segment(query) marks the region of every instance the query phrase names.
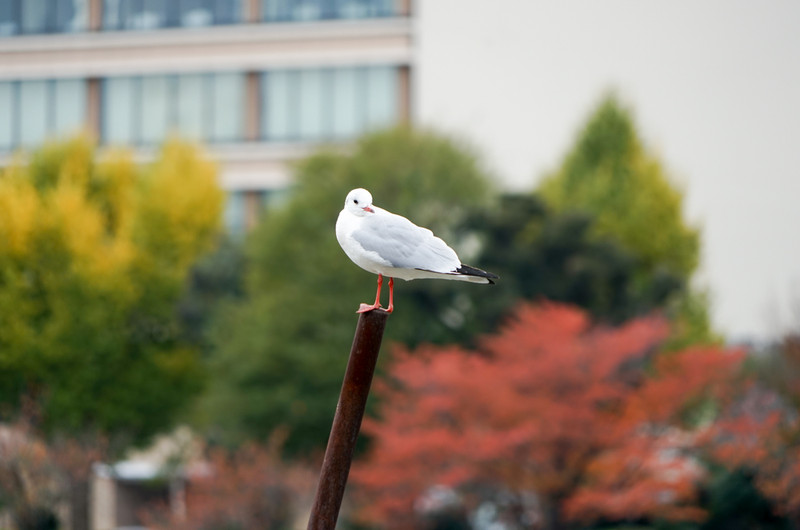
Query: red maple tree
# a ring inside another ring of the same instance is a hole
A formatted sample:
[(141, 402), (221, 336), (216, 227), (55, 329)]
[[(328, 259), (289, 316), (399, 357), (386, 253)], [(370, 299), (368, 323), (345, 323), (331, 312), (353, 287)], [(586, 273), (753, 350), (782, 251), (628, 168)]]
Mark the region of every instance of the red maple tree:
[(635, 320), (616, 328), (594, 325), (583, 311), (561, 305), (521, 305), (510, 322), (497, 334), (484, 339), (477, 353), (456, 347), (423, 346), (412, 352), (398, 350), (388, 370), (389, 377), (375, 385), (380, 398), (379, 419), (364, 422), (374, 442), (368, 458), (356, 465), (352, 476), (365, 500), (362, 516), (395, 529), (417, 527), (413, 512), (414, 503), (424, 491), (437, 484), (457, 489), (476, 484), (498, 484), (519, 492), (535, 492), (544, 505), (546, 525), (557, 529), (567, 520), (656, 516), (695, 520), (703, 515), (694, 505), (699, 467), (681, 451), (691, 433), (681, 429), (688, 406), (721, 393), (724, 382), (738, 366), (742, 354), (712, 348), (658, 355), (654, 363), (649, 362), (668, 333), (666, 321), (654, 317)]
[(705, 469), (698, 458), (697, 447), (708, 427), (704, 425), (693, 426), (688, 415), (691, 411), (703, 410), (703, 402), (717, 404), (727, 402), (736, 386), (731, 385), (744, 352), (736, 350), (727, 351), (716, 348), (691, 348), (677, 353), (661, 354), (654, 359), (651, 374), (643, 380), (641, 385), (626, 396), (622, 414), (617, 418), (621, 436), (614, 444), (595, 458), (585, 470), (584, 481), (571, 495), (565, 504), (567, 514), (571, 519), (592, 520), (602, 517), (614, 520), (648, 518), (655, 517), (674, 520), (702, 520), (706, 512), (697, 506), (697, 486), (705, 476)]

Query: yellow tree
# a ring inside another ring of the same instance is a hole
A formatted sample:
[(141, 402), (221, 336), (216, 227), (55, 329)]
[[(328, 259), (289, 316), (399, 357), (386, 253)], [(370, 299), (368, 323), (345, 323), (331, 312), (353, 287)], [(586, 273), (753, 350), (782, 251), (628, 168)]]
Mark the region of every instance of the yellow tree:
[(198, 387), (201, 375), (197, 355), (179, 336), (174, 308), (192, 263), (213, 244), (218, 229), (223, 196), (216, 183), (216, 169), (193, 147), (173, 140), (165, 145), (152, 164), (137, 166), (128, 152), (116, 152), (100, 158), (87, 138), (77, 138), (66, 142), (51, 144), (0, 171), (0, 404), (4, 413), (16, 410), (22, 398), (35, 401), (44, 431), (51, 433), (95, 432), (123, 442), (140, 441), (166, 427)]

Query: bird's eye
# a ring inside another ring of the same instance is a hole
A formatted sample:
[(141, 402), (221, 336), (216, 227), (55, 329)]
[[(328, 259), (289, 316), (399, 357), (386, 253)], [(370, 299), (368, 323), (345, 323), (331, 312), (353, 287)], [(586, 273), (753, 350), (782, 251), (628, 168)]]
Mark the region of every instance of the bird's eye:
[(354, 199), (354, 203), (357, 204), (359, 204), (359, 201), (356, 199)]

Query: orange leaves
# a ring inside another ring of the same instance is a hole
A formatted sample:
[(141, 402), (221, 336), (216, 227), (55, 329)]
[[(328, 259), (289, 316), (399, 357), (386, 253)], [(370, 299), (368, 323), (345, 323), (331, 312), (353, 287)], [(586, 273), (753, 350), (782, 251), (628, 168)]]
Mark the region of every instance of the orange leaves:
[(694, 443), (693, 436), (678, 429), (673, 428), (661, 433), (641, 432), (619, 442), (615, 446), (600, 454), (587, 466), (583, 484), (568, 498), (564, 510), (570, 519), (590, 521), (600, 518), (613, 520), (636, 519), (654, 516), (669, 520), (702, 520), (705, 514), (703, 510), (694, 505), (697, 499), (696, 485), (705, 474), (701, 464), (688, 452)]
[(687, 404), (696, 405), (701, 399), (718, 399), (726, 397), (732, 389), (731, 382), (744, 356), (744, 352), (740, 350), (725, 350), (705, 347), (707, 348), (692, 348), (679, 352), (662, 354), (655, 359), (653, 376), (647, 379), (640, 390), (627, 400), (626, 416), (627, 422), (672, 422), (681, 420), (679, 416), (684, 411)]
[(425, 489), (438, 484), (455, 487), (472, 483), (501, 483), (517, 491), (531, 490), (551, 499), (565, 499), (565, 514), (573, 518), (663, 515), (678, 519), (697, 520), (703, 513), (693, 506), (696, 483), (703, 471), (683, 450), (694, 438), (674, 426), (688, 402), (701, 396), (719, 397), (741, 358), (741, 353), (704, 349), (657, 356), (653, 376), (648, 376), (649, 359), (669, 331), (663, 320), (643, 317), (618, 328), (595, 327), (582, 311), (561, 305), (522, 306), (499, 334), (483, 339), (479, 353), (450, 348), (421, 347), (415, 352), (398, 352), (389, 371), (391, 379), (377, 385), (382, 401), (381, 420), (367, 422), (366, 428), (375, 441), (369, 460), (357, 466), (352, 476), (369, 498), (371, 518), (383, 519), (411, 513), (414, 501)]

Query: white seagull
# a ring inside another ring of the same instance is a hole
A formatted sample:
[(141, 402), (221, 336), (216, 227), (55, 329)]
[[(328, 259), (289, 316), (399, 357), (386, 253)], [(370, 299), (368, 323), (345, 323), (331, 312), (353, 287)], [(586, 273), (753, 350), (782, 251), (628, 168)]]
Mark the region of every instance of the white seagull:
[(497, 275), (461, 263), (455, 251), (428, 229), (417, 226), (406, 218), (389, 212), (374, 205), (371, 193), (361, 187), (349, 192), (336, 222), (336, 234), (338, 242), (348, 257), (356, 264), (365, 270), (378, 275), (376, 296), (374, 305), (361, 304), (359, 313), (379, 309), (381, 288), (384, 276), (389, 278), (389, 305), (386, 311), (393, 312), (393, 278), (408, 280), (434, 278), (467, 281), (475, 283), (492, 284)]

